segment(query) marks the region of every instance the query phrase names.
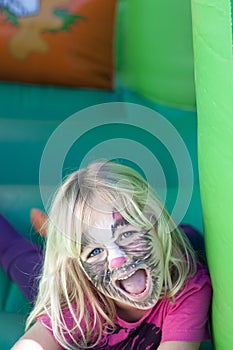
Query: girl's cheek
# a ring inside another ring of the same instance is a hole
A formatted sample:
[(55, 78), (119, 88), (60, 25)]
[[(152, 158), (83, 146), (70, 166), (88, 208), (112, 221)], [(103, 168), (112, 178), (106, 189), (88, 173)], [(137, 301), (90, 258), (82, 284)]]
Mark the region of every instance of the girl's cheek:
[(83, 262), (82, 265), (88, 277), (93, 281), (100, 278), (106, 274), (107, 268), (104, 262), (101, 262), (90, 264)]
[(143, 256), (150, 248), (149, 240), (148, 240), (144, 237), (137, 237), (137, 238), (127, 245), (124, 245), (124, 246), (120, 248), (125, 251), (125, 253), (130, 255), (133, 256)]

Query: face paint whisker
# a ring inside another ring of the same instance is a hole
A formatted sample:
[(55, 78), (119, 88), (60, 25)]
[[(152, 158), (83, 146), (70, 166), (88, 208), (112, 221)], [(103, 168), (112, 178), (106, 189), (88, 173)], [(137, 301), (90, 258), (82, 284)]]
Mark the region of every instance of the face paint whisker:
[(111, 283), (110, 279), (109, 279), (106, 284), (107, 284), (108, 288), (111, 284)]
[(136, 259), (134, 262), (136, 266), (137, 265), (141, 263), (142, 259), (138, 259), (140, 258)]
[(108, 271), (105, 273), (99, 274), (100, 277), (110, 277), (111, 273), (112, 272)]
[(108, 271), (107, 272), (104, 276), (103, 280), (103, 284), (105, 284), (108, 288), (111, 284), (111, 276), (110, 278), (111, 273), (112, 272)]

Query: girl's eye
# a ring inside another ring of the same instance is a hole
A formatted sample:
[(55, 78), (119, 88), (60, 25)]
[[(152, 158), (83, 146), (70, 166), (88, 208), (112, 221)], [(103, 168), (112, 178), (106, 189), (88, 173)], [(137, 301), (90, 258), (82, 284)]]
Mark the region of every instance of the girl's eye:
[(88, 258), (97, 256), (98, 255), (103, 252), (103, 249), (101, 248), (96, 248), (89, 254)]
[(132, 231), (129, 231), (122, 233), (121, 238), (124, 239), (131, 237), (133, 234), (133, 232)]

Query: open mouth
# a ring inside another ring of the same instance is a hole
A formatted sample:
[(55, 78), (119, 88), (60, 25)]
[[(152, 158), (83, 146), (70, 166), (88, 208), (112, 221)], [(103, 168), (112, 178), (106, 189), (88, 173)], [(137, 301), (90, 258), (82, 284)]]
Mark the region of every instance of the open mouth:
[(116, 286), (128, 297), (132, 299), (137, 300), (144, 298), (149, 294), (150, 289), (150, 285), (151, 285), (149, 277), (145, 269), (141, 268), (140, 269), (132, 271), (132, 272), (122, 276), (118, 278), (115, 282)]

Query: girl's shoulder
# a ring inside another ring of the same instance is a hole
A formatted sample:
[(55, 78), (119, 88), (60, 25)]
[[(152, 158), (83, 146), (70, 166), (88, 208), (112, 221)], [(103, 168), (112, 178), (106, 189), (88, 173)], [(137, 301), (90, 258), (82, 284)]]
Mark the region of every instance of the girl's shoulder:
[(161, 298), (158, 302), (154, 307), (148, 314), (149, 319), (150, 318), (155, 316), (159, 318), (162, 324), (164, 318), (168, 315), (174, 312), (181, 313), (181, 314), (189, 309), (193, 309), (201, 307), (204, 307), (204, 309), (208, 309), (210, 304), (212, 293), (212, 289), (210, 277), (208, 270), (206, 267), (199, 263), (198, 262), (196, 272), (194, 275), (189, 277), (181, 290), (177, 292), (174, 298)]
[(208, 270), (206, 266), (205, 266), (199, 262), (198, 261), (196, 271), (194, 275), (189, 277), (186, 282), (183, 288), (180, 292), (177, 293), (177, 298), (179, 298), (183, 295), (187, 293), (191, 290), (195, 291), (196, 289), (196, 292), (201, 291), (211, 292), (212, 291), (210, 275)]
[(194, 275), (188, 278), (182, 290), (179, 291), (174, 298), (162, 298), (153, 309), (149, 316), (148, 321), (154, 323), (162, 329), (162, 341), (183, 340), (187, 341), (200, 342), (205, 339), (209, 339), (208, 324), (210, 303), (211, 303), (212, 290), (210, 278), (207, 268), (198, 263), (197, 270)]

